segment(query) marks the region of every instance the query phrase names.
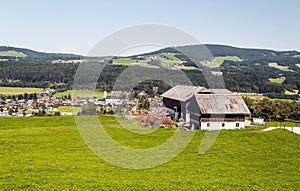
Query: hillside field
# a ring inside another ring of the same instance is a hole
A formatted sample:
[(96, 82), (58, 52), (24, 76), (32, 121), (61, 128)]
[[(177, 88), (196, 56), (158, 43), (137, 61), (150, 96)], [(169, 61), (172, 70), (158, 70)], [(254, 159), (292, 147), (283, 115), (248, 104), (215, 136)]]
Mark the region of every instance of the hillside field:
[(201, 64), (208, 67), (212, 68), (216, 68), (223, 64), (225, 60), (232, 61), (242, 61), (239, 57), (235, 56), (225, 56), (221, 57), (221, 56), (219, 57), (215, 57), (213, 60), (209, 61), (202, 61)]
[(20, 58), (18, 57), (23, 58), (27, 57), (27, 55), (21, 52), (19, 52), (12, 50), (8, 50), (10, 51), (0, 51), (0, 56), (4, 56), (13, 57)]
[[(143, 170), (126, 169), (114, 166), (95, 155), (86, 145), (80, 136), (75, 124), (73, 117), (34, 117), (30, 118), (0, 118), (0, 190), (139, 190), (298, 190), (300, 186), (300, 136), (284, 130), (279, 129), (268, 132), (263, 132), (257, 128), (242, 130), (225, 130), (221, 132), (215, 143), (208, 152), (202, 155), (198, 155), (199, 147), (205, 131), (197, 131), (191, 142), (184, 151), (175, 158), (160, 166)], [(134, 134), (119, 126), (113, 116), (103, 116), (99, 118), (109, 135), (118, 142), (125, 146), (137, 148), (147, 148), (162, 143), (174, 133), (175, 129), (160, 129), (150, 134)]]
[(269, 81), (273, 83), (282, 84), (284, 81), (284, 79), (276, 78), (269, 78)]
[(13, 87), (0, 87), (0, 94), (5, 95), (17, 95), (26, 93), (30, 94), (31, 93), (37, 93), (43, 90), (42, 88), (29, 88)]
[(270, 67), (272, 67), (282, 71), (288, 72), (292, 72), (294, 71), (288, 68), (290, 67), (286, 66), (281, 66), (276, 63), (272, 62), (271, 62), (267, 65)]

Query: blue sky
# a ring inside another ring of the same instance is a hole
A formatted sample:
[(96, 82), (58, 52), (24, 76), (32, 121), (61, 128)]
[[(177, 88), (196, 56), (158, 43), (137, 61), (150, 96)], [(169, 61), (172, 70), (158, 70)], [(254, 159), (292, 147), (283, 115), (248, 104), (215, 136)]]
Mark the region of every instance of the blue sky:
[(4, 1), (0, 0), (1, 4), (0, 18), (0, 45), (23, 47), (48, 52), (69, 52), (85, 54), (100, 40), (112, 33), (123, 28), (135, 25), (150, 23), (171, 25), (187, 32), (199, 39), (203, 43), (224, 44), (242, 47), (267, 48), (278, 50), (300, 50), (300, 10), (300, 1), (296, 0), (248, 0), (209, 0), (205, 1), (197, 0), (153, 0), (149, 1), (143, 0), (111, 0), (107, 1), (93, 0), (80, 1), (72, 0), (16, 0)]

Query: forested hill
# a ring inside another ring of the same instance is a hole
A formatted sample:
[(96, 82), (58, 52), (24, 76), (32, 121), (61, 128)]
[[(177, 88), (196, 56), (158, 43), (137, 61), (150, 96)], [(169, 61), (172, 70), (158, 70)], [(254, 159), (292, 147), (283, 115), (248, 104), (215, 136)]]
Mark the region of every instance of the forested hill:
[[(139, 56), (149, 56), (159, 54), (169, 53), (173, 53), (177, 54), (180, 53), (180, 50), (186, 52), (196, 52), (193, 54), (201, 54), (201, 50), (207, 49), (214, 57), (227, 56), (236, 56), (244, 60), (255, 60), (264, 59), (275, 60), (281, 58), (300, 58), (300, 52), (296, 51), (278, 51), (263, 49), (239, 48), (230, 46), (222, 45), (218, 45), (206, 44), (204, 45), (197, 45), (173, 47), (166, 48), (156, 51), (144, 54), (138, 55)], [(70, 60), (81, 59), (84, 57), (81, 55), (70, 54), (56, 53), (50, 53), (40, 52), (28, 49), (5, 46), (0, 46), (0, 59), (14, 59), (30, 61), (52, 60), (56, 60), (60, 59), (63, 60)]]
[(202, 52), (201, 50), (207, 49), (210, 53), (211, 55), (215, 57), (224, 56), (236, 56), (244, 60), (270, 59), (275, 59), (281, 57), (297, 57), (297, 55), (300, 55), (300, 52), (294, 50), (292, 51), (277, 51), (265, 49), (243, 48), (239, 48), (231, 46), (223, 45), (203, 44), (205, 45), (196, 45), (186, 46), (170, 47), (166, 48), (156, 51), (140, 55), (142, 56), (146, 56), (158, 54), (168, 53), (172, 53), (189, 52), (194, 52), (198, 54)]
[(263, 49), (258, 49), (242, 48), (238, 48), (230, 46), (220, 45), (206, 45), (206, 46), (214, 56), (227, 56), (225, 55), (232, 56), (237, 56), (241, 58), (242, 59), (246, 59), (250, 60), (255, 59), (268, 58), (270, 59), (278, 57), (292, 57), (296, 55), (300, 54), (300, 52), (294, 51), (278, 51)]
[[(282, 97), (291, 92), (297, 92), (300, 88), (300, 52), (294, 51), (278, 51), (262, 49), (251, 49), (239, 48), (222, 45), (195, 45), (191, 46), (184, 46), (172, 48), (166, 48), (145, 54), (137, 55), (126, 57), (114, 57), (111, 61), (104, 58), (93, 58), (93, 60), (98, 59), (99, 63), (105, 61), (107, 65), (99, 77), (98, 85), (99, 91), (106, 87), (106, 90), (111, 90), (118, 76), (128, 67), (133, 65), (154, 70), (160, 70), (161, 68), (173, 70), (183, 70), (191, 80), (194, 85), (207, 86), (206, 80), (202, 74), (201, 69), (198, 68), (199, 64), (208, 68), (212, 75), (217, 77), (222, 76), (225, 82), (227, 88), (233, 91), (242, 92), (262, 93), (271, 96)], [(71, 88), (76, 70), (80, 62), (85, 62), (87, 58), (79, 55), (67, 54), (43, 53), (25, 49), (1, 46), (0, 49), (0, 86), (45, 87), (54, 87)], [(138, 85), (138, 89), (151, 90), (153, 86), (158, 86), (161, 92), (169, 88), (166, 84), (154, 82), (153, 81)], [(185, 54), (196, 56), (199, 63), (192, 62), (190, 58)], [(296, 98), (299, 95), (292, 95)]]
[(16, 60), (33, 61), (33, 62), (40, 61), (46, 61), (57, 60), (61, 59), (66, 60), (81, 59), (82, 57), (83, 56), (72, 54), (52, 53), (47, 53), (35, 51), (29, 49), (12, 47), (6, 46), (0, 46), (0, 59)]

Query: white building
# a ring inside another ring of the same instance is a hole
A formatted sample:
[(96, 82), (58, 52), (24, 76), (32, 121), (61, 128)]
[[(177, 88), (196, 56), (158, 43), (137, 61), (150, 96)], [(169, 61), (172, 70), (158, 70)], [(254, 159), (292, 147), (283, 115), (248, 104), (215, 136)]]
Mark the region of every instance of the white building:
[(245, 127), (245, 116), (249, 115), (251, 114), (243, 99), (241, 95), (227, 94), (194, 94), (190, 100), (188, 107), (188, 111), (190, 114), (190, 123), (191, 129), (211, 130), (230, 129), (239, 129)]

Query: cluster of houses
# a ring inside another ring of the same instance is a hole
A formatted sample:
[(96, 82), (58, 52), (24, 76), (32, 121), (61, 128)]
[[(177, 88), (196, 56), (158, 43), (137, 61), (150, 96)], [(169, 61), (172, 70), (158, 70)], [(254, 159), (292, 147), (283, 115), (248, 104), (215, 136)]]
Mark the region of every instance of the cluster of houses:
[(67, 96), (57, 97), (53, 96), (55, 90), (50, 89), (46, 89), (38, 93), (37, 99), (24, 99), (0, 98), (0, 117), (6, 117), (15, 116), (20, 117), (27, 116), (27, 117), (35, 115), (74, 115), (74, 112), (60, 112), (58, 108), (60, 106), (67, 106), (82, 107), (90, 102), (95, 104), (99, 108), (105, 109), (109, 108), (113, 110), (118, 106), (124, 104), (130, 105), (132, 109), (137, 109), (138, 99), (128, 98), (121, 98), (117, 96), (107, 96), (107, 93), (105, 93), (104, 98), (92, 97), (94, 98), (71, 98), (71, 96)]
[[(241, 128), (245, 128), (245, 117), (251, 115), (251, 114), (241, 95), (232, 93), (232, 92), (226, 89), (208, 89), (204, 87), (177, 85), (161, 95), (162, 101), (167, 112), (166, 115), (167, 115), (176, 120), (183, 120), (188, 124), (191, 130), (197, 130), (232, 129)], [(123, 105), (130, 106), (130, 110), (136, 110), (139, 103), (139, 99), (114, 96), (108, 96), (106, 91), (104, 94), (104, 98), (71, 98), (71, 96), (58, 98), (53, 96), (54, 90), (47, 89), (40, 93), (37, 99), (33, 100), (34, 99), (27, 100), (23, 99), (19, 100), (7, 99), (4, 100), (0, 99), (0, 116), (32, 116), (33, 114), (24, 111), (37, 109), (46, 113), (51, 112), (53, 113), (58, 112), (58, 106), (76, 106), (81, 107), (91, 102), (95, 104), (99, 108), (105, 109), (109, 108), (115, 110), (118, 106)], [(62, 112), (58, 115), (73, 115), (73, 112)]]

